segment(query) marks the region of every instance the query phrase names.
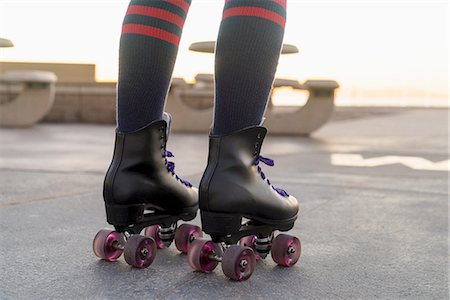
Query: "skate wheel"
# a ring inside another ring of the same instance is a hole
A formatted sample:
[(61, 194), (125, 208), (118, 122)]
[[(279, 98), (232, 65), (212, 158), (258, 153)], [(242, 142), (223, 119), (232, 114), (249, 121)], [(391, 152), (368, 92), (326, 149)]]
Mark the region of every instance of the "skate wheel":
[(177, 249), (183, 253), (187, 253), (190, 245), (194, 240), (203, 237), (203, 234), (201, 228), (195, 225), (187, 224), (183, 224), (176, 230), (175, 235), (175, 244)]
[(290, 267), (297, 263), (300, 257), (301, 253), (301, 244), (300, 240), (296, 237), (284, 234), (280, 234), (272, 241), (271, 255), (274, 261), (279, 265), (283, 266)]
[(261, 260), (262, 258), (258, 253), (256, 249), (255, 242), (256, 244), (256, 235), (249, 235), (251, 236), (246, 236), (240, 239), (242, 240), (239, 241), (239, 245), (251, 248), (254, 252), (256, 260), (257, 261)]
[(127, 239), (124, 249), (124, 257), (127, 263), (132, 266), (138, 268), (146, 268), (151, 265), (155, 258), (157, 249), (155, 241), (149, 237), (145, 237), (141, 235), (134, 235)]
[(254, 270), (256, 263), (256, 259), (254, 253), (252, 249), (248, 247), (244, 247), (240, 245), (232, 245), (227, 249), (225, 251), (222, 260), (222, 269), (224, 274), (231, 279), (238, 281), (243, 281), (248, 279), (252, 274)]
[(210, 257), (216, 254), (215, 247), (214, 243), (211, 241), (199, 239), (195, 239), (191, 244), (189, 248), (188, 255), (188, 261), (190, 266), (194, 269), (205, 273), (209, 273), (213, 271), (218, 265), (218, 261)]
[(109, 261), (115, 261), (119, 258), (123, 251), (114, 246), (119, 246), (123, 240), (122, 235), (116, 231), (104, 229), (99, 231), (96, 235), (93, 241), (93, 250), (96, 256), (102, 259)]
[(146, 227), (144, 231), (144, 236), (153, 238), (153, 239), (155, 242), (158, 249), (162, 249), (166, 247), (165, 246), (159, 236), (160, 228), (161, 228), (160, 225), (154, 225), (152, 226)]

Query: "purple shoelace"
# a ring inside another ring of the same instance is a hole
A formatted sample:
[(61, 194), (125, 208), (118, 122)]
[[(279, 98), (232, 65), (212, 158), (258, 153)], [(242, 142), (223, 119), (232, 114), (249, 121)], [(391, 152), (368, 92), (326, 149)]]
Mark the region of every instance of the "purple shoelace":
[(174, 157), (173, 153), (167, 150), (166, 150), (163, 156), (164, 158), (165, 164), (167, 169), (171, 174), (175, 176), (175, 178), (183, 184), (188, 187), (192, 187), (192, 184), (189, 182), (180, 178), (176, 173), (175, 175), (175, 163), (167, 160), (167, 158), (169, 158)]
[(257, 170), (259, 174), (260, 174), (262, 179), (266, 181), (277, 193), (284, 197), (289, 197), (289, 194), (284, 190), (280, 188), (278, 188), (272, 185), (270, 181), (266, 176), (259, 165), (260, 161), (261, 162), (271, 167), (275, 165), (274, 160), (265, 157), (261, 155), (259, 155), (255, 162), (256, 167), (257, 165)]

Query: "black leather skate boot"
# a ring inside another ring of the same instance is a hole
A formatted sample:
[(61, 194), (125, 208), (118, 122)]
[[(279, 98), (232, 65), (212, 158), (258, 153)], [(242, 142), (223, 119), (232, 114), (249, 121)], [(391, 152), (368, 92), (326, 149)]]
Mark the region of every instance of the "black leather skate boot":
[[(108, 260), (116, 260), (117, 251), (124, 250), (126, 262), (137, 267), (146, 267), (148, 262), (143, 262), (149, 256), (153, 246), (159, 248), (168, 247), (174, 238), (177, 246), (181, 252), (186, 252), (190, 242), (196, 237), (201, 235), (200, 227), (184, 224), (176, 230), (178, 220), (188, 221), (195, 218), (198, 207), (198, 190), (188, 182), (178, 177), (174, 171), (174, 163), (167, 160), (174, 155), (165, 149), (168, 135), (168, 122), (164, 120), (156, 121), (141, 129), (130, 133), (124, 133), (116, 132), (115, 148), (113, 158), (104, 182), (104, 197), (107, 217), (107, 221), (115, 227), (116, 232), (105, 230), (98, 233), (94, 241), (94, 252), (101, 258)], [(108, 239), (115, 240), (118, 247), (116, 250)], [(145, 237), (138, 234), (146, 227)], [(127, 252), (127, 246), (132, 242), (131, 250)], [(146, 255), (140, 255), (135, 251), (144, 251)], [(123, 233), (123, 239), (116, 233)], [(126, 245), (124, 239), (128, 239)], [(109, 247), (108, 251), (104, 250)]]
[[(241, 280), (247, 279), (253, 271), (252, 266), (253, 262), (249, 253), (249, 247), (253, 250), (256, 259), (265, 258), (272, 248), (272, 256), (279, 265), (290, 266), (296, 263), (300, 255), (300, 242), (296, 237), (280, 234), (274, 239), (274, 230), (289, 231), (294, 225), (299, 208), (298, 200), (282, 189), (274, 187), (261, 169), (261, 163), (273, 166), (274, 161), (260, 155), (261, 147), (267, 130), (260, 126), (251, 127), (223, 136), (210, 136), (208, 164), (201, 181), (199, 192), (199, 202), (203, 231), (211, 235), (212, 242), (227, 245), (236, 244), (240, 239), (240, 245), (224, 246), (224, 254), (217, 250), (217, 244), (214, 248), (207, 242), (195, 241), (188, 253), (190, 263), (193, 268), (208, 273), (214, 264), (210, 260), (222, 261), (222, 267), (226, 275), (232, 279)], [(209, 254), (210, 264), (205, 263), (205, 258), (199, 259), (208, 248), (212, 249)], [(242, 258), (246, 256), (242, 265), (237, 260)]]

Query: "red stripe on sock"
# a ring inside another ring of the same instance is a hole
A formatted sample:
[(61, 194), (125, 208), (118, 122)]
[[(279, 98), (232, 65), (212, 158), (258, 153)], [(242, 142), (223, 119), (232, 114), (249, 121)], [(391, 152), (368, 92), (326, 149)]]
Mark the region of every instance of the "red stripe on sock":
[(183, 9), (186, 13), (188, 12), (189, 8), (190, 7), (188, 3), (182, 0), (166, 0), (166, 2), (167, 2), (174, 5), (179, 7)]
[[(278, 3), (280, 5), (285, 9), (286, 9), (286, 0), (271, 0), (274, 2)], [(226, 3), (228, 2), (232, 0), (225, 0), (225, 4)]]
[(161, 29), (155, 27), (137, 24), (124, 24), (122, 28), (122, 34), (137, 34), (142, 35), (149, 36), (163, 40), (178, 46), (180, 41), (180, 37), (174, 34)]
[(285, 18), (278, 14), (272, 11), (265, 9), (257, 7), (249, 7), (243, 6), (241, 7), (236, 7), (230, 8), (225, 10), (223, 14), (223, 20), (230, 17), (237, 16), (252, 16), (266, 19), (276, 23), (284, 28), (286, 22)]
[(130, 15), (132, 14), (148, 16), (157, 18), (163, 20), (167, 21), (176, 25), (182, 29), (185, 21), (183, 18), (175, 14), (165, 10), (157, 8), (145, 6), (136, 5), (132, 5), (128, 7), (128, 9), (126, 15)]
[(286, 0), (272, 0), (272, 1), (277, 3), (283, 7), (285, 10), (286, 8)]

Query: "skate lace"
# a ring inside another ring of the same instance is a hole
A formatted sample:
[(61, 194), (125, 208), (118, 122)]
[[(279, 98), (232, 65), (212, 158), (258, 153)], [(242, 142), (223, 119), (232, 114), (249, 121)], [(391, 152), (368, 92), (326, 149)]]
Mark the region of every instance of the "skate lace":
[(166, 167), (169, 172), (174, 176), (175, 176), (176, 180), (180, 181), (183, 184), (188, 187), (192, 187), (192, 185), (189, 181), (181, 179), (175, 172), (175, 163), (171, 161), (168, 161), (167, 157), (168, 158), (174, 157), (173, 153), (170, 151), (166, 150), (163, 155)]
[(262, 170), (259, 164), (261, 162), (271, 167), (274, 166), (275, 163), (273, 159), (268, 158), (261, 155), (259, 155), (256, 160), (255, 163), (258, 172), (261, 176), (262, 179), (266, 181), (268, 185), (272, 187), (277, 193), (284, 197), (289, 197), (289, 194), (284, 190), (280, 188), (273, 186)]

